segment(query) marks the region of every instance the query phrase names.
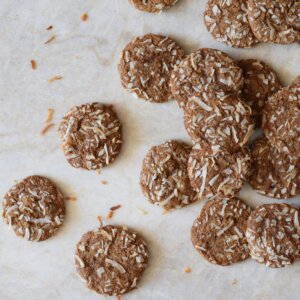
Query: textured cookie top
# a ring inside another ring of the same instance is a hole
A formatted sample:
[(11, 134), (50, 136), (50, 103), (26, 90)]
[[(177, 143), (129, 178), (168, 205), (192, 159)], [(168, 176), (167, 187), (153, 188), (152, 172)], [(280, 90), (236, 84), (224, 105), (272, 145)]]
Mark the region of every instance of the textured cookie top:
[(148, 258), (148, 249), (146, 244), (140, 236), (135, 232), (124, 227), (116, 226), (107, 226), (88, 232), (83, 235), (76, 248), (75, 257), (75, 264), (78, 272), (88, 287), (98, 293), (112, 296), (121, 295), (130, 291), (135, 288), (147, 266)]
[(245, 0), (209, 0), (206, 5), (204, 17), (205, 23), (208, 30), (217, 41), (223, 42), (232, 47), (248, 48), (256, 44), (258, 41), (253, 34), (250, 27), (248, 20), (247, 9), (247, 5)]
[(267, 138), (280, 150), (295, 157), (299, 157), (300, 141), (300, 82), (296, 82), (291, 85), (279, 91), (270, 97), (267, 100), (263, 110), (263, 118), (262, 127)]
[(228, 199), (221, 199), (208, 201), (204, 206), (192, 227), (191, 234), (192, 242), (197, 251), (207, 260), (212, 263), (224, 266), (245, 260), (249, 255), (249, 251), (247, 241), (245, 235), (247, 221), (251, 211), (250, 207), (237, 198)]
[(112, 163), (118, 155), (121, 149), (122, 141), (122, 127), (118, 118), (111, 106), (98, 103), (89, 103), (79, 106), (73, 107), (62, 120), (59, 128), (59, 132), (62, 142), (62, 148), (69, 163), (76, 168), (81, 168), (89, 170), (96, 170), (106, 166)]
[(189, 99), (184, 110), (184, 123), (188, 133), (195, 142), (202, 140), (213, 145), (217, 145), (224, 147), (230, 151), (235, 151), (247, 143), (254, 129), (254, 125), (251, 108), (248, 105), (244, 104), (238, 96), (232, 94), (219, 98), (215, 97), (205, 101), (196, 96)]
[(150, 102), (156, 102), (158, 103), (165, 102), (171, 99), (171, 92), (169, 86), (170, 77), (174, 66), (178, 64), (184, 56), (184, 51), (177, 45), (175, 41), (168, 37), (152, 34), (148, 34), (144, 36), (135, 38), (133, 41), (128, 44), (122, 52), (118, 67), (122, 85), (126, 89), (138, 97), (146, 100)]
[(221, 198), (230, 198), (236, 196), (241, 189), (244, 183), (248, 178), (248, 174), (250, 170), (251, 163), (251, 159), (248, 148), (245, 147), (233, 153), (229, 153), (228, 151), (217, 146), (213, 146), (196, 144), (190, 155), (188, 163), (188, 173), (191, 184), (195, 191), (199, 192), (199, 197), (202, 198), (212, 199)]
[(280, 151), (269, 143), (266, 138), (260, 138), (253, 143), (252, 150), (252, 159), (253, 159), (250, 178), (249, 177), (249, 182), (256, 191), (260, 193), (273, 198), (284, 199), (290, 198), (300, 194), (300, 160), (294, 158), (289, 154)]
[(238, 61), (238, 65), (242, 68), (243, 72), (244, 80), (244, 84), (241, 90), (241, 96), (245, 102), (251, 107), (254, 115), (257, 127), (261, 127), (262, 110), (266, 100), (273, 94), (279, 90), (282, 86), (280, 81), (276, 73), (265, 63), (261, 61), (254, 59), (247, 59)]
[(173, 72), (172, 72), (170, 84), (173, 96), (181, 107), (185, 106), (189, 98), (197, 94), (201, 93), (203, 99), (208, 99), (212, 97), (212, 95), (224, 96), (224, 92), (235, 92), (242, 86), (243, 80), (242, 71), (230, 57), (225, 53), (215, 49), (203, 48), (189, 55), (177, 66), (175, 67)]
[(166, 209), (177, 208), (182, 207), (196, 201), (198, 197), (191, 187), (187, 172), (187, 164), (189, 155), (191, 151), (191, 147), (182, 142), (172, 141), (168, 141), (160, 145), (152, 147), (148, 152), (143, 162), (140, 177), (140, 183), (143, 193), (151, 203), (160, 205)]
[(61, 193), (49, 179), (39, 176), (29, 176), (18, 183), (9, 190), (4, 197), (3, 206), (3, 217), (5, 222), (15, 231), (16, 235), (23, 237), (30, 241), (42, 241), (51, 237), (63, 223), (65, 214), (64, 198)]
[(300, 32), (296, 29), (297, 25), (293, 22), (298, 19), (298, 27), (299, 25), (299, 12), (297, 13), (297, 4), (298, 0), (248, 0), (248, 10), (249, 22), (253, 32), (259, 41), (264, 42), (272, 42), (282, 44), (287, 44), (295, 42), (300, 39)]
[(251, 214), (248, 220), (246, 234), (247, 239), (249, 246), (251, 257), (258, 262), (270, 267), (277, 268), (292, 264), (297, 259), (299, 259), (299, 242), (300, 240), (299, 211), (291, 206), (286, 204), (266, 204), (257, 207)]
[(129, 0), (129, 2), (135, 6), (138, 9), (142, 11), (144, 11), (152, 13), (159, 13), (163, 11), (165, 9), (170, 7), (174, 5), (179, 1), (177, 0)]

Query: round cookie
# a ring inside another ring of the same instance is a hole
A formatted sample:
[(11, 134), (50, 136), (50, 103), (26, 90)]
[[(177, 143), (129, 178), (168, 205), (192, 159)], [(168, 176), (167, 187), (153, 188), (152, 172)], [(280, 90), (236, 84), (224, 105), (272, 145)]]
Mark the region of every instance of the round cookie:
[(201, 94), (201, 98), (205, 99), (209, 99), (213, 97), (221, 97), (225, 95), (225, 93), (235, 92), (241, 88), (243, 81), (242, 71), (230, 57), (225, 53), (216, 49), (202, 48), (183, 59), (179, 65), (174, 68), (171, 77), (170, 85), (173, 96), (177, 101), (180, 107), (184, 107), (190, 97)]
[(199, 143), (194, 146), (188, 161), (188, 173), (192, 188), (199, 193), (199, 198), (201, 199), (205, 198), (209, 200), (220, 198), (231, 198), (237, 195), (241, 189), (244, 183), (248, 178), (251, 165), (251, 159), (250, 152), (247, 147), (242, 148), (234, 153), (230, 153), (224, 147), (223, 149), (218, 146), (210, 146), (207, 144), (200, 145)]
[(259, 193), (273, 198), (284, 199), (290, 198), (300, 194), (300, 159), (293, 159), (290, 155), (280, 151), (269, 143), (266, 138), (257, 139), (252, 146), (252, 164), (249, 182), (252, 187)]
[(262, 110), (266, 100), (269, 97), (276, 92), (282, 87), (281, 83), (276, 73), (265, 63), (261, 61), (254, 59), (247, 59), (236, 62), (242, 68), (243, 72), (244, 80), (244, 84), (241, 90), (241, 96), (244, 100), (252, 109), (256, 124), (257, 128), (261, 126)]
[(291, 205), (283, 204), (267, 204), (259, 206), (251, 213), (247, 223), (246, 237), (248, 242), (251, 257), (260, 263), (264, 264), (269, 267), (276, 268), (283, 267), (290, 264), (299, 259), (299, 242), (300, 238), (299, 213), (298, 209), (292, 207)]
[(271, 42), (281, 44), (287, 44), (295, 42), (300, 39), (300, 32), (289, 23), (293, 20), (298, 18), (294, 15), (293, 10), (295, 3), (299, 0), (263, 0), (259, 1), (255, 0), (248, 0), (248, 12), (249, 22), (253, 32), (259, 41), (264, 42)]
[(195, 248), (205, 259), (211, 263), (225, 266), (242, 261), (249, 257), (249, 249), (245, 234), (246, 230), (248, 217), (249, 217), (252, 209), (236, 197), (231, 199), (221, 199), (208, 201), (204, 206), (196, 220), (194, 221), (191, 232), (191, 236), (192, 242)]
[(117, 115), (113, 110), (111, 105), (106, 105), (99, 103), (90, 103), (73, 107), (62, 120), (58, 131), (62, 141), (62, 148), (69, 163), (76, 168), (81, 168), (89, 170), (98, 170), (112, 163), (120, 153), (122, 142), (122, 127)]
[(152, 34), (148, 34), (144, 36), (135, 38), (133, 41), (128, 44), (122, 52), (118, 68), (122, 85), (126, 89), (132, 93), (137, 97), (152, 102), (160, 103), (165, 102), (171, 99), (171, 92), (169, 87), (169, 83), (172, 71), (175, 65), (178, 65), (181, 60), (184, 56), (184, 51), (171, 38), (159, 35)]
[(242, 0), (229, 1), (219, 0), (209, 0), (206, 5), (204, 16), (205, 24), (209, 32), (217, 41), (222, 42), (232, 47), (247, 48), (251, 47), (259, 42), (255, 37), (252, 32), (248, 21), (247, 10), (247, 6), (246, 1)]
[(187, 103), (184, 110), (184, 123), (188, 133), (190, 135), (194, 142), (201, 140), (214, 145), (218, 145), (224, 147), (230, 151), (235, 151), (247, 143), (253, 131), (254, 127), (251, 108), (242, 102), (239, 97), (233, 94), (229, 94), (219, 99), (215, 98), (210, 99), (210, 101), (203, 101), (199, 98), (195, 96), (190, 98)]
[(165, 9), (170, 7), (174, 5), (179, 1), (177, 0), (129, 0), (129, 1), (133, 6), (139, 10), (151, 13), (159, 13), (163, 11)]
[(5, 222), (13, 229), (17, 236), (21, 236), (30, 241), (43, 241), (51, 237), (63, 223), (65, 215), (65, 210), (64, 199), (61, 193), (49, 179), (39, 176), (29, 176), (15, 185), (8, 191), (4, 197), (2, 214)]
[(300, 130), (299, 132), (300, 124), (300, 82), (296, 82), (282, 89), (267, 99), (263, 111), (262, 127), (266, 137), (270, 140), (271, 144), (276, 146), (279, 150), (288, 154), (294, 157), (299, 157), (300, 141)]
[(84, 234), (77, 245), (75, 255), (75, 263), (77, 271), (88, 287), (100, 294), (115, 296), (127, 293), (136, 288), (147, 266), (149, 253), (147, 246), (139, 234), (125, 227), (109, 225)]
[(191, 151), (191, 147), (182, 142), (174, 141), (170, 140), (160, 145), (152, 147), (148, 152), (143, 161), (140, 177), (140, 183), (142, 191), (151, 203), (156, 204), (163, 207), (167, 210), (174, 208), (182, 207), (197, 201), (197, 195), (191, 187), (187, 171), (187, 166), (189, 155)]

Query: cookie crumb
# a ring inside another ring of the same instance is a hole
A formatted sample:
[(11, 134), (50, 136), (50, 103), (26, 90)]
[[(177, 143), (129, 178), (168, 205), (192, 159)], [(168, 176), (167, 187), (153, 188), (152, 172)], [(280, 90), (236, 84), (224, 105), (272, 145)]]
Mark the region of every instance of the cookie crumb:
[(85, 13), (81, 15), (80, 18), (81, 21), (84, 22), (88, 20), (88, 15), (89, 14)]
[(37, 64), (35, 60), (31, 60), (30, 63), (31, 61), (31, 66), (32, 70), (36, 70), (37, 68)]
[(106, 180), (101, 180), (101, 182), (103, 185), (107, 185), (108, 183), (108, 181)]
[(44, 43), (45, 45), (51, 43), (54, 39), (55, 41), (56, 36), (54, 35), (52, 36)]
[(186, 267), (183, 269), (184, 273), (191, 273), (191, 271), (192, 271), (190, 267)]
[(53, 27), (54, 26), (50, 25), (46, 28), (47, 31), (48, 29), (48, 31), (53, 29)]
[(111, 210), (109, 210), (106, 216), (106, 219), (112, 219), (114, 212)]
[(138, 208), (139, 212), (144, 215), (147, 215), (149, 213), (147, 211), (141, 208)]
[(48, 78), (48, 83), (51, 83), (55, 81), (60, 80), (64, 77), (61, 76), (55, 76), (53, 77), (49, 79)]
[(42, 129), (41, 128), (40, 135), (44, 136), (42, 135), (45, 135), (54, 125), (54, 123), (48, 123), (47, 125), (46, 123)]
[(121, 300), (121, 296), (119, 294), (116, 299), (119, 300)]
[(54, 112), (54, 109), (49, 108), (48, 110), (47, 117), (45, 123), (50, 123), (52, 121)]
[(112, 207), (109, 209), (112, 211), (114, 211), (122, 207), (122, 205), (117, 205)]
[(234, 279), (231, 284), (234, 285), (236, 285), (238, 282), (238, 280), (236, 279)]
[(168, 209), (164, 209), (162, 213), (162, 215), (165, 215), (169, 213), (169, 210)]
[(99, 220), (100, 226), (101, 227), (103, 227), (103, 219), (101, 215), (100, 215), (98, 216), (97, 217), (98, 222)]
[(75, 196), (66, 196), (65, 199), (67, 201), (76, 201), (77, 199), (77, 197)]

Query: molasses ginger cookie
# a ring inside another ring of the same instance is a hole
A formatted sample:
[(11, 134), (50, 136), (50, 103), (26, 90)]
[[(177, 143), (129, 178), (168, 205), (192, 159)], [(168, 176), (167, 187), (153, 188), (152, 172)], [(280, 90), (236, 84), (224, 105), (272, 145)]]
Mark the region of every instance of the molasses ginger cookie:
[(5, 222), (13, 229), (17, 236), (21, 236), (30, 241), (43, 241), (51, 237), (63, 223), (65, 214), (65, 210), (64, 199), (61, 193), (49, 179), (39, 176), (29, 176), (18, 183), (9, 190), (4, 197), (3, 206), (3, 217)]
[(62, 148), (69, 163), (76, 168), (81, 168), (89, 170), (98, 170), (112, 163), (120, 153), (122, 142), (122, 127), (116, 113), (113, 111), (112, 106), (99, 103), (90, 103), (73, 107), (62, 120), (58, 131), (62, 141)]
[(192, 226), (191, 235), (192, 242), (196, 250), (207, 260), (211, 263), (225, 266), (242, 261), (249, 257), (249, 249), (245, 234), (247, 225), (247, 221), (252, 209), (236, 197), (231, 199), (221, 199), (211, 200), (206, 203)]
[(299, 24), (299, 20), (293, 26), (293, 21), (299, 19), (299, 12), (297, 12), (297, 4), (298, 0), (248, 0), (248, 11), (249, 23), (255, 36), (256, 36), (259, 41), (264, 42), (271, 42), (281, 44), (287, 44), (297, 42), (300, 37), (300, 31), (296, 29)]
[(267, 204), (259, 206), (251, 213), (247, 223), (246, 237), (248, 242), (251, 257), (260, 263), (264, 264), (269, 267), (278, 268), (288, 265), (299, 259), (300, 228), (299, 223), (299, 211), (291, 206), (283, 203), (281, 204)]
[(300, 157), (299, 151), (300, 147), (300, 82), (296, 81), (289, 86), (282, 89), (267, 99), (263, 111), (262, 127), (264, 131), (265, 135), (272, 145), (276, 146), (281, 152), (285, 152), (292, 157)]
[(249, 149), (246, 147), (240, 149), (235, 152), (230, 152), (225, 148), (221, 148), (218, 146), (214, 146), (204, 143), (201, 144), (197, 143), (191, 152), (188, 162), (188, 173), (191, 185), (195, 191), (199, 193), (199, 198), (201, 199), (205, 198), (209, 200), (220, 198), (230, 198), (234, 197), (238, 194), (248, 177), (251, 165), (251, 158)]
[(175, 65), (178, 65), (181, 60), (184, 56), (184, 51), (171, 38), (159, 35), (151, 34), (147, 34), (147, 35), (135, 38), (133, 41), (128, 44), (122, 52), (118, 67), (122, 86), (139, 98), (152, 102), (160, 103), (165, 102), (171, 99), (171, 92), (169, 86), (169, 84), (171, 73)]
[(261, 61), (254, 59), (247, 59), (236, 62), (242, 68), (243, 72), (244, 80), (244, 84), (241, 90), (241, 96), (245, 102), (252, 108), (253, 113), (256, 123), (257, 127), (261, 127), (262, 110), (266, 100), (269, 97), (276, 92), (282, 87), (281, 83), (276, 73), (265, 63)]
[(182, 207), (197, 201), (197, 196), (190, 184), (187, 172), (187, 164), (190, 152), (191, 152), (191, 147), (182, 142), (174, 141), (168, 141), (160, 145), (152, 147), (148, 152), (143, 162), (140, 177), (140, 183), (142, 191), (151, 203), (161, 206), (167, 210)]
[(242, 71), (230, 57), (225, 53), (216, 49), (202, 48), (183, 59), (179, 65), (175, 67), (171, 75), (170, 85), (173, 96), (177, 101), (180, 107), (184, 107), (189, 99), (193, 96), (201, 94), (201, 98), (205, 99), (209, 99), (213, 97), (221, 97), (225, 95), (225, 93), (236, 92), (242, 87), (243, 81)]
[(290, 155), (284, 152), (280, 152), (277, 148), (271, 145), (266, 138), (257, 139), (252, 146), (252, 164), (249, 182), (253, 189), (259, 193), (273, 198), (284, 199), (290, 198), (300, 194), (300, 160), (294, 158)]
[(247, 143), (254, 129), (254, 121), (253, 121), (251, 108), (247, 105), (243, 103), (239, 97), (233, 94), (229, 94), (221, 98), (212, 98), (208, 101), (203, 101), (196, 96), (190, 98), (187, 103), (184, 109), (184, 123), (188, 133), (194, 142), (201, 140), (214, 145), (218, 145), (234, 152)]
[(93, 231), (88, 232), (83, 235), (76, 248), (75, 257), (75, 263), (77, 271), (86, 284), (88, 288), (95, 291), (100, 294), (115, 296), (127, 293), (136, 288), (147, 266), (149, 254), (147, 246), (139, 234), (125, 227), (108, 225)]
[(205, 23), (207, 28), (209, 32), (217, 41), (225, 43), (229, 46), (234, 47), (244, 48), (248, 48), (254, 46), (258, 41), (252, 32), (248, 21), (247, 8), (247, 1), (243, 0), (209, 0), (206, 5), (204, 16)]
[(177, 0), (129, 0), (129, 1), (133, 6), (139, 10), (151, 13), (159, 13), (163, 11), (165, 9), (170, 7), (174, 5), (179, 1)]

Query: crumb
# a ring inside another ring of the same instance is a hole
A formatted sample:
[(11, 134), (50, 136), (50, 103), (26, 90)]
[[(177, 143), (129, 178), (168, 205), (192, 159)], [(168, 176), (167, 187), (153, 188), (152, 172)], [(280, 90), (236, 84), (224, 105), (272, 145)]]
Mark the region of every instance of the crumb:
[(77, 199), (77, 197), (75, 196), (66, 196), (65, 199), (67, 201), (76, 201)]
[(101, 175), (101, 171), (103, 170), (99, 169), (96, 171), (98, 175)]
[(138, 208), (139, 212), (144, 215), (147, 215), (149, 213), (145, 210), (140, 208)]
[(101, 215), (100, 215), (98, 216), (97, 217), (98, 222), (99, 220), (100, 226), (101, 228), (103, 225), (103, 219)]
[(186, 267), (183, 269), (184, 273), (191, 273), (191, 271), (192, 271), (190, 267)]
[(85, 13), (81, 15), (80, 20), (84, 22), (88, 20), (88, 15), (89, 14)]
[(169, 210), (165, 209), (164, 209), (162, 213), (162, 215), (165, 215), (169, 213)]
[(48, 110), (47, 117), (45, 123), (50, 123), (52, 121), (54, 112), (54, 109), (49, 108)]
[(112, 210), (109, 210), (106, 216), (107, 219), (112, 219), (113, 215), (114, 214)]
[(121, 296), (119, 294), (116, 299), (119, 300), (121, 300)]
[(55, 40), (56, 37), (54, 35), (48, 39), (44, 44), (49, 44), (50, 43), (54, 40)]
[(37, 64), (35, 60), (32, 60), (30, 61), (31, 63), (32, 70), (36, 70), (37, 68)]
[(114, 211), (122, 207), (122, 205), (117, 205), (112, 207), (109, 209), (112, 211)]
[(53, 28), (53, 26), (51, 25), (47, 27), (46, 30), (52, 30)]
[(64, 77), (60, 76), (55, 76), (51, 78), (47, 81), (50, 83), (54, 82), (55, 81), (60, 80)]
[(234, 285), (236, 285), (238, 282), (238, 280), (236, 279), (234, 279), (231, 284)]
[(41, 129), (40, 134), (41, 135), (45, 135), (48, 131), (48, 130), (54, 126), (54, 123), (47, 123), (49, 124), (45, 124), (43, 128)]
[(109, 182), (105, 180), (101, 180), (101, 182), (103, 185), (107, 185), (108, 183)]

